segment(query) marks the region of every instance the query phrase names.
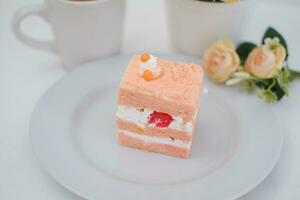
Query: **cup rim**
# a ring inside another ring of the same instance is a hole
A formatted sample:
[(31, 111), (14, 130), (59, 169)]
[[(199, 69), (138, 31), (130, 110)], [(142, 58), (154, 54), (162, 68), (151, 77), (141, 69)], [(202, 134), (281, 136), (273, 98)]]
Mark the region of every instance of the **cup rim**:
[(190, 12), (198, 12), (200, 8), (202, 12), (209, 13), (225, 13), (230, 12), (234, 10), (242, 10), (250, 8), (257, 4), (257, 0), (241, 0), (240, 2), (234, 3), (217, 3), (209, 2), (194, 0), (166, 0), (167, 8), (170, 6), (173, 7), (177, 4), (180, 4), (181, 9), (185, 10), (189, 9)]

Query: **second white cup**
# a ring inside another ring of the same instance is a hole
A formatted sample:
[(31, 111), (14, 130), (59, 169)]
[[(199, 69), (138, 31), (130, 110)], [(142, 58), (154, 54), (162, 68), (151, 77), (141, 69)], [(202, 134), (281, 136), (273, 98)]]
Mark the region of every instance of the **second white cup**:
[(256, 4), (256, 0), (242, 0), (236, 3), (222, 3), (206, 2), (194, 0), (166, 0), (167, 15), (171, 39), (175, 50), (179, 51), (186, 54), (198, 56), (203, 54), (206, 48), (214, 41), (223, 37), (231, 37), (236, 43), (240, 42), (242, 30), (246, 22), (246, 20)]

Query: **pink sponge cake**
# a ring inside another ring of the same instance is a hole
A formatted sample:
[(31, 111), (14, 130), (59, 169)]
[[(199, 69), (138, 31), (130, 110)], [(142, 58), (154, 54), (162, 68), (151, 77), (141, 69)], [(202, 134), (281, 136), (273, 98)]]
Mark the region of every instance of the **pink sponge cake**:
[(119, 142), (123, 145), (148, 151), (156, 152), (186, 158), (188, 157), (191, 145), (200, 99), (204, 73), (201, 67), (194, 64), (165, 60), (161, 60), (149, 54), (142, 54), (144, 55), (134, 56), (129, 64), (119, 87), (117, 119), (118, 135)]

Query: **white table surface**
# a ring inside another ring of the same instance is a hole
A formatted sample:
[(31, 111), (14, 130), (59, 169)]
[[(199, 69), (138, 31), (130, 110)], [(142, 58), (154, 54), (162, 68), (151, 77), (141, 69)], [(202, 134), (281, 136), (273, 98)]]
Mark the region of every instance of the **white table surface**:
[[(24, 1), (18, 0), (0, 0), (0, 200), (17, 200), (21, 199), (40, 200), (80, 200), (81, 198), (64, 189), (44, 172), (32, 152), (28, 135), (29, 121), (32, 110), (40, 97), (51, 85), (67, 73), (62, 69), (60, 60), (55, 56), (28, 48), (16, 40), (10, 29), (10, 19), (16, 9), (30, 3), (41, 2), (37, 0), (28, 0)], [(276, 105), (281, 114), (285, 127), (285, 145), (279, 161), (272, 173), (254, 190), (239, 200), (300, 200), (300, 132), (298, 127), (300, 120), (300, 92), (300, 81), (292, 85), (290, 98)], [(162, 0), (143, 1), (139, 0), (128, 0), (128, 8), (123, 53), (130, 53), (144, 50), (162, 53), (173, 53), (167, 34), (163, 12)], [(299, 38), (300, 30), (300, 4), (294, 3), (289, 4), (283, 0), (277, 2), (261, 3), (255, 12), (255, 16), (251, 21), (249, 27), (255, 27), (255, 29), (247, 30), (245, 36), (249, 39), (258, 40), (264, 29), (268, 24), (275, 25), (287, 37), (290, 45), (291, 57), (290, 62), (293, 67), (300, 70), (300, 42)], [(35, 35), (48, 35), (49, 31), (47, 27), (41, 20), (33, 18), (24, 22), (24, 29)], [(158, 30), (161, 34), (152, 34)], [(147, 22), (142, 24), (141, 21)]]

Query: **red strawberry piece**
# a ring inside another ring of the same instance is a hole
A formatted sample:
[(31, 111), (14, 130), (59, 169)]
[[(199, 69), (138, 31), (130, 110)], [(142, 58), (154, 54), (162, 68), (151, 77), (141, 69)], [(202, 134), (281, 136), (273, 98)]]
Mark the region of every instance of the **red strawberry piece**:
[(154, 111), (153, 113), (148, 116), (148, 124), (155, 123), (156, 127), (162, 127), (160, 128), (166, 127), (170, 126), (169, 125), (173, 120), (173, 119), (170, 115), (166, 113), (162, 113)]

